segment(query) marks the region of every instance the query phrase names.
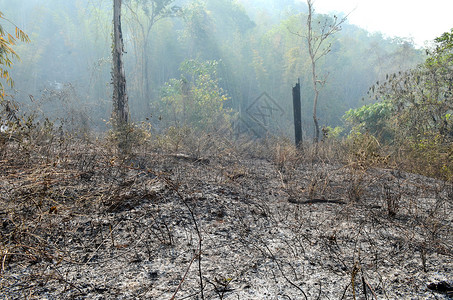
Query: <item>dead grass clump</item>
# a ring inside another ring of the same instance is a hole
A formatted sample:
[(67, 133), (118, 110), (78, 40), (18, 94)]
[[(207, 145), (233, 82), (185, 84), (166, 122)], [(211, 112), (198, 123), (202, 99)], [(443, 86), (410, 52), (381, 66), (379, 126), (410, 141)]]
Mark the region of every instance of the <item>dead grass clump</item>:
[(389, 161), (389, 156), (385, 153), (387, 153), (386, 148), (382, 146), (376, 138), (370, 134), (357, 133), (350, 136), (344, 140), (345, 153), (345, 158), (349, 165), (356, 169), (366, 170), (371, 167), (380, 167), (387, 166)]
[(294, 145), (293, 145), (286, 140), (282, 140), (277, 142), (275, 146), (274, 162), (278, 170), (283, 171), (287, 171), (288, 169), (292, 169), (296, 167), (300, 164), (301, 158), (302, 156), (300, 150)]
[(387, 213), (388, 217), (393, 218), (396, 216), (400, 208), (401, 202), (401, 194), (402, 193), (393, 191), (389, 184), (384, 184), (383, 189), (383, 196), (386, 209), (387, 209)]
[(196, 130), (187, 126), (172, 126), (160, 132), (153, 132), (151, 140), (149, 144), (149, 150), (159, 153), (178, 155), (185, 155), (194, 159), (204, 160), (210, 157), (221, 157), (227, 159), (231, 159), (239, 156), (243, 153), (248, 151), (251, 146), (250, 140), (244, 138), (236, 139), (233, 134), (230, 127), (226, 126), (218, 128), (214, 131), (204, 131)]
[(365, 187), (364, 176), (363, 172), (353, 170), (350, 174), (349, 177), (347, 188), (347, 195), (348, 199), (354, 203), (358, 203), (362, 198), (365, 192)]
[(453, 143), (443, 142), (440, 137), (436, 136), (437, 137), (427, 137), (421, 138), (417, 141), (413, 140), (408, 140), (398, 148), (399, 156), (399, 163), (400, 167), (408, 171), (447, 181), (451, 181), (453, 178)]
[(118, 154), (124, 157), (129, 156), (135, 151), (143, 150), (150, 144), (152, 136), (151, 131), (150, 125), (147, 123), (136, 124), (132, 123), (128, 123), (123, 125), (115, 130), (110, 130), (107, 134), (106, 140), (108, 143), (107, 147), (113, 149), (118, 149)]

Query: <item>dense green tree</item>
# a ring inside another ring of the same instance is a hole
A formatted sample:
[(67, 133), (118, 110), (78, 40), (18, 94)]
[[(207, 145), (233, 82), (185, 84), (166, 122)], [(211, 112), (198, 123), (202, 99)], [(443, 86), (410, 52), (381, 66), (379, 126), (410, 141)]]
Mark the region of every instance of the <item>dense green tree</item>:
[(425, 63), (419, 65), (415, 68), (409, 70), (388, 75), (387, 80), (375, 87), (375, 96), (379, 99), (383, 99), (391, 102), (393, 110), (394, 122), (402, 139), (409, 138), (415, 139), (429, 137), (439, 136), (445, 141), (449, 141), (453, 140), (453, 123), (449, 115), (453, 112), (453, 63), (452, 48), (453, 44), (452, 39), (453, 33), (447, 32), (435, 40), (435, 47), (429, 52), (429, 56)]
[(376, 137), (381, 141), (388, 143), (391, 143), (394, 136), (393, 128), (391, 123), (392, 115), (394, 112), (391, 101), (381, 101), (376, 103), (365, 105), (356, 109), (350, 109), (345, 113), (344, 118), (352, 127), (352, 134), (363, 133), (369, 133)]
[(194, 1), (186, 7), (184, 17), (185, 26), (182, 37), (187, 47), (187, 53), (190, 58), (198, 58), (207, 60), (212, 59), (219, 59), (219, 50), (218, 45), (215, 39), (215, 35), (214, 30), (215, 28), (213, 19), (208, 11), (206, 2), (202, 1)]
[(214, 131), (220, 127), (229, 126), (231, 119), (231, 110), (225, 109), (224, 104), (229, 98), (225, 91), (219, 85), (219, 81), (217, 73), (218, 61), (206, 61), (188, 60), (183, 62), (180, 69), (183, 74), (180, 79), (171, 79), (162, 89), (162, 95), (163, 107), (161, 113), (165, 122), (172, 126), (179, 127), (187, 126), (196, 130)]

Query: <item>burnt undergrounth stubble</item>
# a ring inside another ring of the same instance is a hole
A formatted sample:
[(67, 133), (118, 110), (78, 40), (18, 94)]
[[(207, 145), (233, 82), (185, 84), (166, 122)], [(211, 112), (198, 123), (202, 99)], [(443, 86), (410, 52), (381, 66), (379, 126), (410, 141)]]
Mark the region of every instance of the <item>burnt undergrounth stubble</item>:
[(298, 159), (278, 161), (272, 157), (246, 155), (238, 150), (193, 158), (189, 155), (150, 151), (121, 158), (93, 143), (81, 142), (47, 149), (46, 156), (39, 152), (18, 155), (10, 148), (2, 154), (0, 195), (1, 272), (0, 283), (0, 299), (44, 298), (53, 299), (110, 299), (114, 298), (179, 299), (345, 299), (390, 299), (410, 297), (432, 299), (441, 294), (426, 288), (431, 282), (452, 280), (452, 187), (442, 182), (417, 175), (376, 168), (361, 169), (346, 164)]

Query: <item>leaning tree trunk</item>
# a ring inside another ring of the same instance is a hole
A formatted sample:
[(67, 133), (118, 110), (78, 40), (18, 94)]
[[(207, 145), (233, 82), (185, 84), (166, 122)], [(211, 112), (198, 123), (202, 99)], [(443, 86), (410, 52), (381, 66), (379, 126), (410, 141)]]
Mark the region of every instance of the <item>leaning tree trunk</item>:
[(113, 68), (112, 72), (113, 88), (113, 108), (112, 117), (116, 127), (119, 128), (123, 125), (127, 124), (129, 112), (128, 102), (128, 98), (126, 90), (126, 83), (125, 72), (123, 62), (123, 57), (124, 47), (121, 26), (121, 8), (122, 0), (114, 0), (114, 16), (113, 21), (114, 25), (113, 46), (112, 52), (113, 56)]

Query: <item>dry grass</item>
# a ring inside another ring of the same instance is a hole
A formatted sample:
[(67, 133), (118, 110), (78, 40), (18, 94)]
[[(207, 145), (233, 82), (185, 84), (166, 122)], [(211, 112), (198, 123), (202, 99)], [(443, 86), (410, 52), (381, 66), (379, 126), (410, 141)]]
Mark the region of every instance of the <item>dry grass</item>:
[[(256, 141), (243, 137), (227, 139), (223, 133), (196, 134), (188, 130), (155, 136), (140, 127), (129, 142), (137, 146), (120, 154), (115, 147), (115, 138), (83, 139), (43, 132), (17, 139), (5, 139), (1, 149), (0, 217), (2, 221), (0, 249), (1, 271), (0, 294), (33, 298), (48, 287), (48, 293), (57, 297), (64, 295), (84, 297), (90, 291), (108, 290), (111, 296), (126, 293), (111, 286), (102, 288), (85, 287), (81, 282), (89, 277), (77, 280), (67, 274), (74, 269), (81, 273), (99, 261), (106, 262), (128, 257), (127, 262), (148, 260), (156, 263), (156, 255), (163, 257), (170, 252), (167, 264), (189, 253), (172, 281), (179, 289), (165, 287), (171, 295), (186, 284), (195, 295), (200, 296), (200, 280), (206, 287), (207, 299), (228, 298), (229, 293), (247, 291), (236, 284), (254, 272), (274, 276), (266, 281), (287, 285), (292, 297), (331, 295), (348, 298), (389, 293), (385, 280), (378, 279), (388, 266), (387, 256), (392, 254), (398, 266), (409, 255), (416, 255), (420, 265), (410, 268), (428, 273), (436, 271), (439, 256), (451, 259), (452, 243), (450, 218), (453, 189), (450, 185), (430, 179), (429, 184), (410, 174), (376, 168), (385, 164), (376, 155), (362, 154), (370, 148), (348, 150), (348, 145), (326, 141), (316, 146), (304, 145), (302, 150), (295, 148), (288, 139), (272, 138)], [(314, 265), (337, 280), (341, 288), (336, 291), (325, 290), (305, 272)], [(134, 290), (135, 296), (145, 296), (159, 288), (151, 286)], [(197, 239), (193, 224), (200, 224), (199, 232), (204, 236), (203, 245), (196, 246)], [(16, 270), (28, 270), (19, 281), (12, 274)], [(209, 265), (219, 263), (219, 254), (225, 262), (219, 269)], [(199, 275), (188, 271), (199, 262)], [(151, 272), (149, 280), (157, 284), (157, 273)], [(225, 233), (217, 241), (211, 232)], [(172, 251), (180, 251), (178, 256), (172, 256)], [(301, 269), (300, 261), (308, 261)], [(314, 285), (302, 284), (302, 279)], [(164, 287), (166, 278), (159, 280)]]

